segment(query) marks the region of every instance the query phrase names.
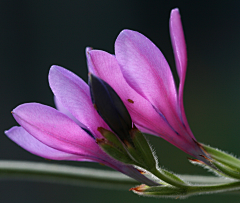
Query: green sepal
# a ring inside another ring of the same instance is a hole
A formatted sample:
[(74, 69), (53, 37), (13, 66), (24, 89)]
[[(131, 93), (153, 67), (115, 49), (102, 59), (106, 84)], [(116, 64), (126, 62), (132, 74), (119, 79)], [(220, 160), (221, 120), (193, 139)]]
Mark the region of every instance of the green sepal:
[(96, 139), (97, 143), (103, 151), (107, 153), (108, 155), (121, 162), (127, 164), (135, 165), (135, 162), (131, 159), (126, 151), (121, 149), (115, 145), (111, 142), (105, 139)]
[(145, 169), (150, 170), (156, 167), (156, 163), (157, 163), (150, 146), (144, 135), (134, 126), (131, 130), (130, 133), (131, 138), (134, 145), (133, 148), (130, 144), (128, 147), (128, 150), (130, 153), (134, 158), (135, 159), (144, 166)]
[[(204, 150), (209, 154), (212, 159), (212, 163), (221, 171), (219, 174), (224, 176), (225, 175), (236, 179), (240, 179), (240, 160), (224, 152), (209, 146), (202, 144), (201, 144)], [(221, 174), (222, 171), (225, 174)]]
[(150, 172), (161, 180), (165, 182), (166, 184), (163, 185), (167, 185), (174, 186), (180, 188), (185, 188), (189, 186), (189, 184), (185, 182), (181, 179), (172, 173), (163, 169), (162, 169), (154, 168), (156, 169), (152, 169)]
[(126, 151), (126, 150), (123, 145), (123, 144), (116, 135), (112, 132), (108, 130), (101, 127), (99, 127), (98, 130), (107, 141), (108, 139), (109, 143), (110, 141), (112, 145), (118, 148), (120, 149), (118, 150)]
[[(238, 179), (240, 179), (240, 175), (239, 171), (236, 170), (228, 166), (216, 161), (213, 161), (213, 163), (218, 169), (224, 173), (223, 177), (225, 175), (226, 175), (233, 178)], [(222, 173), (218, 173), (221, 175), (222, 175)]]
[(134, 146), (133, 147), (130, 143), (126, 143), (126, 148), (129, 154), (129, 155), (132, 159), (133, 160), (135, 161), (136, 165), (145, 169), (146, 169), (147, 165), (146, 166), (145, 161), (142, 155), (142, 154), (139, 153)]
[(176, 186), (177, 187), (181, 188), (185, 188), (189, 185), (172, 173), (167, 171), (163, 169), (158, 169), (157, 166), (157, 162), (153, 154), (153, 152), (146, 139), (144, 135), (135, 127), (130, 131), (131, 138), (134, 144), (134, 146), (128, 145), (127, 148), (129, 152), (138, 163), (141, 163), (137, 165), (147, 170), (164, 182), (168, 185)]
[(240, 159), (238, 159), (224, 152), (209, 146), (202, 144), (201, 145), (205, 151), (209, 154), (211, 158), (221, 163), (222, 164), (227, 166), (235, 170), (236, 171), (240, 172)]
[(160, 169), (162, 173), (166, 176), (167, 176), (172, 179), (176, 181), (181, 183), (186, 184), (183, 180), (174, 174), (164, 169)]
[(229, 177), (229, 176), (225, 174), (221, 171), (219, 171), (221, 170), (216, 168), (218, 167), (212, 164), (214, 167), (211, 167), (205, 163), (197, 159), (193, 159), (189, 158), (188, 159), (190, 162), (191, 163), (194, 165), (197, 165), (203, 167), (205, 169), (206, 169), (211, 172), (215, 174), (218, 174), (219, 176), (228, 177)]

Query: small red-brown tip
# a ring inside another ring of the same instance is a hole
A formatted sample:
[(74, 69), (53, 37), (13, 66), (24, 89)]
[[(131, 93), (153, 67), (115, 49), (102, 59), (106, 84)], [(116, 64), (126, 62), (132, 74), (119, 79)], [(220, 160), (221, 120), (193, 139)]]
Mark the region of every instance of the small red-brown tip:
[(142, 174), (146, 174), (146, 172), (139, 169), (136, 169)]
[(97, 108), (96, 104), (93, 104), (94, 109), (97, 110)]
[(132, 188), (129, 189), (129, 191), (143, 192), (146, 188), (147, 186), (144, 184), (142, 184), (136, 187)]
[(188, 160), (189, 160), (196, 163), (205, 164), (205, 163), (197, 159), (188, 158)]
[(106, 142), (105, 141), (105, 139), (101, 138), (96, 138), (96, 142), (97, 144), (102, 143)]
[(213, 161), (204, 155), (199, 155), (204, 158), (210, 162)]

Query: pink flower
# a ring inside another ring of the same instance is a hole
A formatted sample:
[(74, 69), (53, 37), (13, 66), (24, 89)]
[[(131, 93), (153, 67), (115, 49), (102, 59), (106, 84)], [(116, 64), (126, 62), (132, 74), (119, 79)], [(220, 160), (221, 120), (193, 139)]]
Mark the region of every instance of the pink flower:
[(89, 86), (77, 76), (71, 72), (58, 66), (52, 66), (49, 73), (49, 80), (50, 86), (55, 96), (58, 110), (42, 104), (32, 103), (23, 104), (14, 109), (12, 113), (17, 122), (22, 126), (16, 126), (5, 132), (8, 137), (26, 150), (34, 154), (48, 159), (59, 160), (86, 161), (102, 163), (131, 177), (141, 182), (144, 182), (149, 185), (155, 185), (157, 184), (148, 179), (132, 166), (124, 164), (112, 158), (103, 151), (97, 144), (95, 139), (99, 138), (103, 138), (97, 128), (100, 127), (110, 130), (106, 123), (102, 119), (94, 108), (90, 96)]
[(161, 137), (185, 152), (203, 161), (204, 153), (198, 144), (188, 124), (184, 110), (183, 101), (183, 94), (184, 84), (187, 66), (187, 57), (185, 41), (180, 16), (178, 9), (173, 9), (170, 18), (170, 33), (178, 75), (180, 80), (178, 92), (169, 66), (165, 58), (159, 49), (147, 38), (143, 35), (135, 31), (127, 30), (123, 30), (116, 39), (115, 46), (115, 56), (103, 51), (86, 48), (89, 71), (106, 81), (117, 93), (123, 101), (127, 108), (131, 116), (133, 121), (141, 131)]

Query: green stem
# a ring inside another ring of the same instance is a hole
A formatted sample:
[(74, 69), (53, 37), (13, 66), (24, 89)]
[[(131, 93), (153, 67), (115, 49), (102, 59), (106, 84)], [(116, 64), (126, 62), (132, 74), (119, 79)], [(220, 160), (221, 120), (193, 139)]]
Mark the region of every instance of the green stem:
[(134, 192), (140, 195), (149, 196), (159, 197), (180, 198), (184, 198), (189, 197), (195, 195), (205, 194), (216, 193), (231, 192), (235, 191), (235, 193), (240, 194), (240, 181), (236, 181), (238, 182), (231, 182), (223, 184), (213, 185), (202, 185), (190, 186), (186, 188), (181, 188), (169, 186), (155, 186), (151, 187), (147, 186), (138, 187), (134, 188)]
[(236, 182), (232, 182), (221, 184), (212, 185), (196, 186), (192, 186), (187, 189), (188, 190), (188, 194), (195, 193), (199, 193), (203, 194), (201, 193), (217, 192), (221, 192), (221, 191), (223, 192), (228, 190), (230, 191), (240, 189), (240, 181), (234, 181)]
[[(138, 182), (120, 173), (115, 171), (103, 170), (64, 165), (48, 163), (31, 162), (23, 161), (5, 161), (1, 160), (0, 163), (0, 180), (22, 180), (37, 181), (55, 183), (66, 184), (71, 185), (95, 187), (103, 189), (120, 189), (127, 190), (133, 186), (139, 184)], [(181, 178), (185, 181), (197, 184), (219, 184), (221, 185), (207, 186), (192, 186), (185, 189), (190, 193), (197, 193), (200, 187), (201, 192), (205, 192), (216, 190), (224, 190), (233, 188), (240, 187), (240, 182), (229, 182), (229, 180), (223, 179), (217, 177), (205, 176), (201, 176), (181, 175)], [(162, 177), (160, 178), (168, 183), (173, 180), (167, 180)], [(176, 185), (173, 181), (171, 184)], [(180, 185), (181, 189), (184, 186)]]
[(155, 168), (150, 171), (150, 172), (157, 177), (163, 181), (173, 186), (181, 188), (188, 188), (189, 186), (183, 182), (182, 182), (170, 177), (171, 176), (167, 176), (160, 172), (158, 169)]
[(0, 180), (25, 180), (46, 182), (72, 185), (76, 185), (94, 187), (112, 189), (122, 189), (127, 190), (133, 186), (140, 183), (125, 175), (118, 172), (106, 170), (101, 170), (89, 168), (62, 165), (58, 164), (46, 163), (33, 162), (21, 161), (0, 161)]

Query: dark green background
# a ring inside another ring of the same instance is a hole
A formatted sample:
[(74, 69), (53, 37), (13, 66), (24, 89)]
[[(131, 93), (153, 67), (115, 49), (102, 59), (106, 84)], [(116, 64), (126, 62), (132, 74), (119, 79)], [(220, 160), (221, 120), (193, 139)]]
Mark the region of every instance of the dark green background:
[[(236, 154), (240, 155), (239, 142), (240, 129), (239, 120), (240, 106), (239, 88), (240, 64), (240, 1), (206, 1), (178, 0), (174, 1), (160, 0), (153, 1), (127, 0), (116, 1), (108, 0), (66, 1), (59, 0), (37, 1), (6, 1), (0, 0), (0, 89), (1, 93), (0, 122), (1, 127), (0, 146), (0, 159), (39, 161), (48, 162), (25, 151), (12, 142), (4, 135), (3, 131), (16, 124), (10, 113), (13, 108), (22, 103), (34, 101), (49, 105), (54, 106), (52, 95), (47, 79), (49, 67), (53, 64), (61, 65), (76, 73), (86, 80), (87, 76), (87, 70), (84, 50), (87, 45), (113, 53), (113, 46), (115, 39), (120, 31), (125, 28), (136, 30), (146, 35), (161, 49), (176, 75), (174, 60), (169, 36), (168, 25), (169, 15), (172, 8), (178, 7), (181, 13), (188, 49), (188, 69), (185, 90), (185, 109), (191, 127), (197, 139), (202, 142)], [(128, 191), (119, 191), (44, 183), (17, 181), (0, 181), (0, 202), (23, 202), (27, 203), (54, 202), (62, 203), (93, 202), (175, 202), (180, 200), (147, 198), (139, 197)], [(155, 137), (148, 137), (159, 155), (160, 163), (164, 167), (177, 173), (194, 174), (208, 174), (204, 170), (188, 163), (187, 159), (188, 155), (160, 139)], [(184, 202), (238, 202), (240, 196), (219, 194), (199, 196), (189, 198)], [(63, 162), (72, 165), (104, 168), (95, 163), (83, 163)]]

